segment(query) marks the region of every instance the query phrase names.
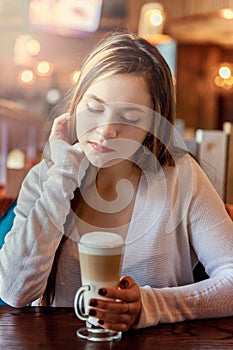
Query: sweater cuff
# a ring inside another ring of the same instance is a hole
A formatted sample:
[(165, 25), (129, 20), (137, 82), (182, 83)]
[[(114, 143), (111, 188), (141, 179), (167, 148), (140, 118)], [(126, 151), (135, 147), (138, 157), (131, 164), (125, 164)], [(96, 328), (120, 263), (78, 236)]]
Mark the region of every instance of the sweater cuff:
[(67, 165), (65, 166), (73, 165), (74, 156), (78, 157), (78, 159), (83, 158), (84, 154), (79, 143), (72, 145), (61, 139), (51, 139), (49, 143), (49, 148), (51, 156), (52, 161), (56, 164), (59, 165)]
[(159, 322), (159, 310), (156, 299), (151, 287), (149, 286), (143, 286), (145, 287), (140, 287), (141, 297), (141, 305), (142, 303), (140, 316), (138, 322), (134, 324), (133, 328), (138, 329), (157, 325)]
[(60, 171), (62, 177), (64, 178), (65, 174), (69, 177), (73, 177), (76, 183), (76, 187), (79, 187), (89, 165), (89, 162), (81, 148), (80, 144), (78, 143), (71, 145), (61, 139), (53, 139), (50, 143), (51, 158), (57, 170), (55, 171)]

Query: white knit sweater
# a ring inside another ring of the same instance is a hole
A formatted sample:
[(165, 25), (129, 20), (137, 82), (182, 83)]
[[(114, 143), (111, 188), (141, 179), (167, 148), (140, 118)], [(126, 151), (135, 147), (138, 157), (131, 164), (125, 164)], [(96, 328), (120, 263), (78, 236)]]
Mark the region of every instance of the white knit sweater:
[[(233, 315), (233, 224), (226, 212), (223, 203), (202, 170), (190, 156), (186, 155), (177, 160), (176, 167), (167, 168), (155, 175), (150, 173), (143, 175), (140, 180), (131, 222), (126, 238), (126, 247), (123, 265), (122, 275), (131, 275), (141, 287), (142, 307), (141, 316), (137, 328), (155, 325), (160, 322), (176, 322), (186, 319), (219, 317)], [(80, 284), (80, 273), (77, 243), (79, 236), (70, 208), (70, 201), (80, 181), (77, 177), (77, 172), (80, 166), (80, 150), (71, 145), (66, 153), (65, 158), (61, 161), (58, 155), (53, 156), (54, 165), (49, 168), (44, 160), (31, 169), (24, 181), (18, 199), (18, 204), (15, 210), (16, 216), (12, 230), (7, 236), (5, 244), (0, 252), (0, 297), (9, 304), (16, 307), (22, 307), (40, 298), (43, 293), (52, 264), (55, 252), (64, 233), (69, 237), (62, 246), (56, 282), (54, 306), (73, 306), (74, 295)], [(198, 283), (193, 283), (193, 269), (198, 260), (203, 264), (210, 278)], [(82, 176), (86, 173), (84, 167)]]

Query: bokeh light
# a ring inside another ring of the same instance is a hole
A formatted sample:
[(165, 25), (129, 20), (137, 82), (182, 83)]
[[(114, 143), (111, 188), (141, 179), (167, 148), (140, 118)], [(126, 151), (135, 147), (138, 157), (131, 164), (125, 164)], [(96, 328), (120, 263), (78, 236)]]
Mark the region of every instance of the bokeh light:
[(25, 50), (29, 55), (34, 56), (38, 55), (40, 51), (41, 47), (40, 42), (35, 39), (32, 38), (26, 42), (25, 46)]
[(163, 21), (163, 17), (162, 12), (158, 9), (149, 9), (145, 14), (145, 20), (149, 22), (151, 26), (160, 26)]
[(70, 80), (73, 85), (76, 85), (79, 77), (80, 75), (80, 70), (77, 70), (73, 71), (70, 75)]
[(47, 76), (51, 75), (53, 71), (53, 67), (51, 63), (45, 60), (41, 60), (43, 61), (38, 62), (36, 66), (36, 71), (38, 75), (43, 76)]
[(27, 70), (20, 71), (18, 75), (18, 80), (21, 85), (31, 85), (33, 84), (35, 80), (35, 76), (32, 70), (26, 69)]
[(216, 87), (220, 88), (224, 88), (228, 90), (232, 88), (233, 86), (233, 64), (229, 63), (223, 63), (219, 65), (219, 66), (216, 70), (216, 72), (214, 78), (214, 83)]

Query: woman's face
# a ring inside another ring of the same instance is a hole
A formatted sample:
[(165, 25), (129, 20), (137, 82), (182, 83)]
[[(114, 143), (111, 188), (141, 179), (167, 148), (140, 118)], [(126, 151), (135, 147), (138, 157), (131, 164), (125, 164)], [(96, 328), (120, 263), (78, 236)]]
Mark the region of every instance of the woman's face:
[(76, 109), (76, 126), (77, 136), (81, 146), (88, 159), (94, 166), (101, 167), (107, 167), (126, 159), (132, 159), (133, 155), (141, 145), (151, 129), (152, 121), (152, 101), (144, 79), (140, 76), (127, 74), (118, 74), (107, 78), (97, 82), (88, 89)]

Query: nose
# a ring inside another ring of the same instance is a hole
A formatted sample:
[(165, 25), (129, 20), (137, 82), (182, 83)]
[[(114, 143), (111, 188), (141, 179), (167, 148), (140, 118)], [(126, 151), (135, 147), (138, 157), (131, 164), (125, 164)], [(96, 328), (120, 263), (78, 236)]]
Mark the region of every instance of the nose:
[(116, 137), (118, 132), (117, 127), (117, 123), (115, 122), (113, 122), (113, 120), (112, 116), (107, 116), (109, 117), (105, 118), (105, 121), (98, 125), (97, 124), (96, 131), (102, 138), (107, 140), (108, 139), (114, 138)]
[(117, 124), (109, 123), (104, 123), (106, 124), (99, 125), (96, 129), (97, 133), (98, 133), (105, 139), (115, 138), (117, 134), (116, 125)]

